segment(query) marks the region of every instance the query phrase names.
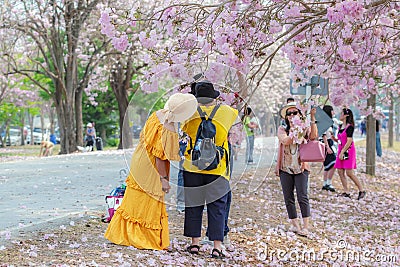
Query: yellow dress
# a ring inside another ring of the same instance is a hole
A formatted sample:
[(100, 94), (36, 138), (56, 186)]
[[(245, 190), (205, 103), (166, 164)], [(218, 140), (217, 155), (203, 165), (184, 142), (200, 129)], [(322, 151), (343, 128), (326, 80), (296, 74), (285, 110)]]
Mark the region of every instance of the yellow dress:
[(169, 245), (168, 215), (166, 210), (160, 177), (155, 164), (157, 157), (163, 160), (180, 160), (179, 151), (178, 134), (169, 130), (165, 129), (154, 112), (147, 121), (144, 128), (141, 133), (139, 144), (134, 153), (131, 161), (130, 172), (126, 180), (127, 187), (125, 193), (121, 206), (117, 209), (104, 235), (107, 239), (116, 244), (128, 246), (133, 246), (140, 249), (152, 249), (159, 250), (166, 249)]

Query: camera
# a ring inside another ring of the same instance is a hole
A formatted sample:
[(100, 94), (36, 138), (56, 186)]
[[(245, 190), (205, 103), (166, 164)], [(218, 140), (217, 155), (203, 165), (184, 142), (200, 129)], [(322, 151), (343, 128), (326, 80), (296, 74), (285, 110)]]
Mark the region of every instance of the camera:
[(348, 151), (345, 151), (343, 154), (343, 160), (347, 160), (349, 157)]

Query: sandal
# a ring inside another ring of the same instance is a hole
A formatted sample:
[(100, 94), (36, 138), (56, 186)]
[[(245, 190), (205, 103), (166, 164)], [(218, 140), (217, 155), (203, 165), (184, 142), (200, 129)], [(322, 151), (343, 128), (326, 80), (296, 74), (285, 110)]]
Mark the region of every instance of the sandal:
[(351, 195), (349, 193), (343, 192), (343, 193), (338, 195), (338, 197), (346, 197), (351, 198)]
[(357, 200), (359, 200), (365, 197), (366, 193), (366, 191), (360, 191), (358, 196)]
[(199, 254), (200, 248), (198, 245), (191, 245), (187, 247), (186, 250), (191, 254), (197, 254), (195, 255)]
[(309, 233), (308, 229), (303, 229), (299, 231), (298, 230), (297, 235), (298, 235), (302, 237), (308, 238)]
[[(211, 257), (217, 259), (222, 259), (226, 257), (225, 254), (223, 254), (222, 250), (220, 250), (215, 248), (212, 250)], [(218, 254), (214, 254), (215, 251)]]
[(292, 225), (291, 225), (288, 230), (288, 232), (292, 232), (296, 234), (299, 232), (299, 229), (296, 227)]

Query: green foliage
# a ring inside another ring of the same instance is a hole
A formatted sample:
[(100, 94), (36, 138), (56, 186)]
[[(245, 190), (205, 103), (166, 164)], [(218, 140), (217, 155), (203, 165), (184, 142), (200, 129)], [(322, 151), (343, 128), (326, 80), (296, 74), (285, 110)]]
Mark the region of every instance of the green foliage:
[(150, 114), (155, 111), (163, 108), (165, 104), (166, 100), (162, 98), (166, 91), (162, 90), (161, 90), (157, 92), (146, 94), (139, 90), (137, 90), (136, 93), (130, 96), (130, 105), (132, 105), (138, 108), (147, 112)]
[(117, 138), (108, 138), (106, 141), (107, 146), (116, 147), (119, 145), (119, 139)]
[(119, 122), (118, 107), (116, 99), (114, 94), (109, 90), (105, 92), (98, 92), (98, 96), (96, 98), (97, 106), (92, 105), (85, 94), (83, 94), (83, 100), (82, 111), (83, 113), (82, 118), (85, 126), (89, 122), (95, 122), (96, 131), (98, 135), (105, 130), (107, 136), (114, 134), (115, 130), (119, 128)]
[(14, 104), (5, 102), (1, 105), (0, 106), (0, 120), (1, 124), (0, 127), (12, 125), (19, 125), (20, 123), (19, 118), (18, 116), (21, 111), (21, 108), (14, 105)]

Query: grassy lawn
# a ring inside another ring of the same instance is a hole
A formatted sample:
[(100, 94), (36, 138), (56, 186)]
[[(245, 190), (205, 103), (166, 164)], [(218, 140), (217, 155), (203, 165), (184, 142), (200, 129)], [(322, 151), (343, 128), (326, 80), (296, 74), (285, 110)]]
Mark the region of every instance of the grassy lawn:
[[(394, 139), (393, 146), (394, 147), (389, 148), (388, 145), (388, 135), (386, 134), (382, 134), (381, 137), (381, 141), (382, 149), (383, 151), (387, 150), (391, 151), (400, 152), (400, 142), (396, 142)], [(356, 144), (357, 146), (366, 147), (366, 141), (365, 139), (363, 140), (357, 141)]]
[[(40, 145), (25, 145), (23, 146), (8, 146), (4, 148), (0, 148), (0, 158), (5, 157), (12, 157), (14, 156), (19, 157), (23, 157), (38, 156), (40, 151)], [(60, 150), (60, 146), (58, 143), (56, 146), (55, 144), (52, 155), (58, 155), (58, 154)], [(116, 147), (106, 146), (108, 147), (103, 147), (103, 150), (115, 150), (118, 148)]]

